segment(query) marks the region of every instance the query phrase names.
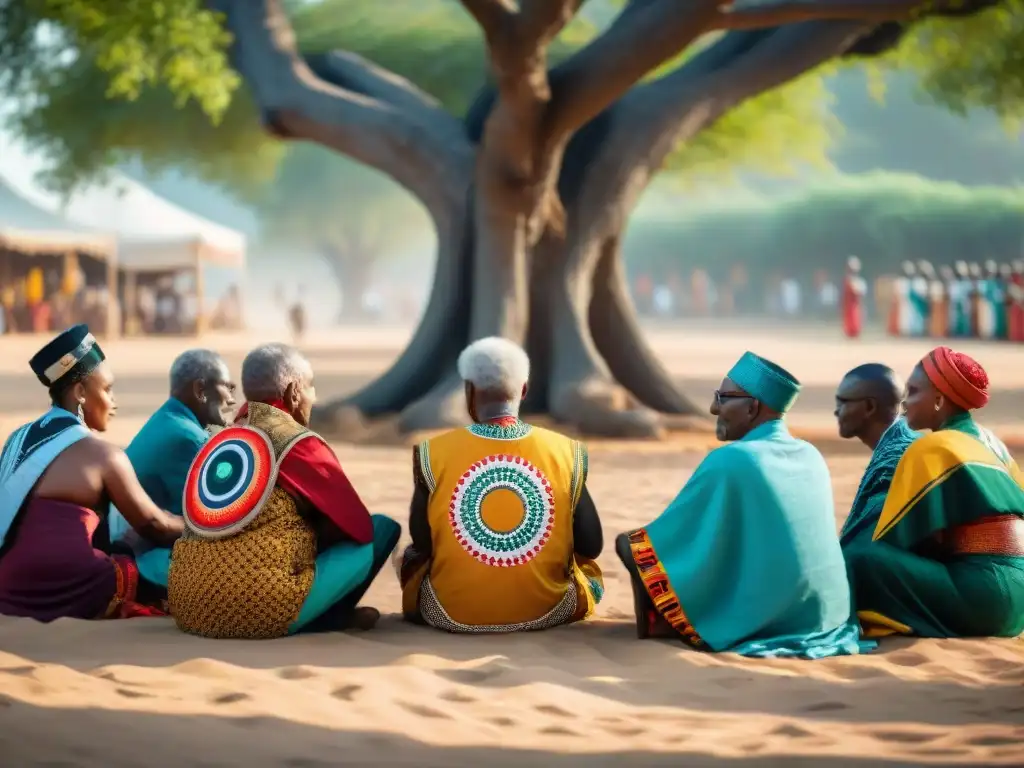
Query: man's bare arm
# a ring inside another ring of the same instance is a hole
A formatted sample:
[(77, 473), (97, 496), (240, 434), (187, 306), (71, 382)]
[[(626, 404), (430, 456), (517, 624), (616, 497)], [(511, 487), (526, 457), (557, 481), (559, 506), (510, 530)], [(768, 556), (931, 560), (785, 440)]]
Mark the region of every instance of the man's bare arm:
[(574, 551), (583, 557), (595, 559), (600, 555), (603, 549), (603, 530), (595, 504), (585, 485), (575, 510), (573, 521)]
[(111, 500), (134, 530), (141, 536), (158, 545), (168, 546), (181, 536), (184, 529), (183, 519), (161, 509), (151, 500), (142, 487), (126, 454), (119, 449), (111, 448), (103, 468), (103, 479), (104, 489)]
[(413, 495), (410, 503), (409, 520), (409, 530), (415, 552), (420, 555), (430, 555), (432, 551), (432, 538), (429, 524), (428, 511), (430, 495), (430, 491), (421, 473), (418, 446), (413, 451), (414, 483)]

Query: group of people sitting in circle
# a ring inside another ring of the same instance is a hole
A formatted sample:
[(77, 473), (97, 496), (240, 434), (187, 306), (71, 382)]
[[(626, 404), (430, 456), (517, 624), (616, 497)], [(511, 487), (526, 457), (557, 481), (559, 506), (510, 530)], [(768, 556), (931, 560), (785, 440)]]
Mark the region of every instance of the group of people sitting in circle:
[[(837, 536), (830, 471), (816, 447), (791, 435), (784, 420), (802, 388), (793, 374), (747, 351), (724, 377), (710, 405), (721, 447), (708, 453), (670, 505), (647, 526), (617, 536), (614, 546), (631, 583), (638, 637), (673, 638), (697, 649), (754, 656), (815, 658), (865, 652), (885, 633), (931, 637), (1014, 636), (1024, 631), (1024, 481), (1006, 446), (971, 416), (988, 401), (988, 377), (975, 360), (941, 346), (921, 360), (904, 386), (893, 370), (878, 364), (861, 365), (844, 378), (835, 395), (840, 435), (861, 439), (873, 452), (846, 523)], [(10, 435), (0, 456), (0, 614), (49, 620), (171, 615), (181, 631), (214, 638), (274, 638), (302, 632), (371, 628), (380, 614), (359, 602), (400, 541), (401, 525), (366, 508), (328, 444), (308, 426), (315, 395), (312, 367), (295, 347), (270, 343), (252, 350), (242, 363), (240, 407), (228, 366), (214, 351), (192, 350), (180, 355), (170, 370), (170, 396), (123, 451), (98, 438), (116, 409), (113, 374), (95, 338), (82, 324), (59, 335), (29, 362), (53, 402), (48, 412)], [(597, 560), (604, 546), (600, 515), (587, 488), (588, 456), (585, 444), (519, 419), (531, 367), (525, 351), (505, 339), (485, 338), (469, 345), (457, 360), (472, 423), (421, 442), (413, 451), (408, 548), (394, 557), (405, 620), (458, 634), (538, 630), (583, 620), (593, 613), (606, 588)]]

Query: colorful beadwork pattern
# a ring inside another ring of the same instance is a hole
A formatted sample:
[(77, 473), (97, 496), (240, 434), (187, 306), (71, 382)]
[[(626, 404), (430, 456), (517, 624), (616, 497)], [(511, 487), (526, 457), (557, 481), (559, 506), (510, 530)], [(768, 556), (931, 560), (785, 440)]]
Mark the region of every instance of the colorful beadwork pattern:
[[(554, 524), (554, 499), (551, 484), (539, 469), (522, 457), (499, 454), (489, 456), (473, 464), (459, 480), (451, 497), (449, 513), (450, 524), (461, 546), (476, 559), (485, 564), (498, 567), (513, 567), (527, 563), (537, 555), (548, 541)], [(482, 504), (487, 495), (499, 489), (506, 489), (516, 494), (523, 505), (523, 516), (517, 527), (505, 532), (495, 531), (486, 525), (482, 517)]]
[(517, 421), (511, 424), (505, 425), (490, 423), (474, 423), (466, 428), (473, 434), (482, 438), (498, 440), (516, 440), (524, 438), (531, 432), (532, 428), (528, 423)]
[(241, 530), (255, 518), (272, 491), (276, 480), (276, 464), (273, 447), (268, 437), (262, 432), (249, 427), (235, 426), (222, 431), (208, 441), (193, 462), (188, 474), (184, 491), (183, 511), (186, 524), (191, 531), (201, 538), (213, 539), (227, 537)]

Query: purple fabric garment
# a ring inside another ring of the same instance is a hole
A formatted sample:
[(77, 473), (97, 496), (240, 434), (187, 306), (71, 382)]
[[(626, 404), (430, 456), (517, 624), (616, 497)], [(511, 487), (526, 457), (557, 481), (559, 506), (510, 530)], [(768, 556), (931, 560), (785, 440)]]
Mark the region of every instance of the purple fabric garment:
[(46, 622), (63, 617), (90, 619), (102, 617), (118, 589), (116, 567), (110, 557), (92, 546), (92, 538), (100, 523), (100, 518), (94, 511), (66, 502), (31, 497), (21, 514), (13, 540), (0, 558), (0, 614), (29, 617)]

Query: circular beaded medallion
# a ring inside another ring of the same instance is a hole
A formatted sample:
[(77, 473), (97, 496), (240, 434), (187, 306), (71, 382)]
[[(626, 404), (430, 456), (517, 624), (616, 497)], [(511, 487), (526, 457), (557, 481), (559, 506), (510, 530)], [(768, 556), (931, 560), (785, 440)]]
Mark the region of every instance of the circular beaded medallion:
[[(540, 552), (550, 537), (554, 523), (554, 498), (550, 482), (536, 466), (521, 457), (500, 454), (489, 456), (473, 464), (458, 482), (450, 500), (449, 520), (456, 537), (464, 550), (482, 563), (497, 567), (512, 567), (529, 562)], [(482, 513), (483, 503), (488, 495), (499, 490), (509, 491), (517, 496), (522, 505), (522, 518), (510, 531), (497, 531), (485, 524)]]
[(247, 427), (238, 426), (224, 429), (207, 442), (191, 465), (186, 481), (183, 500), (183, 514), (189, 529), (202, 538), (222, 538), (238, 532), (256, 517), (273, 488), (276, 478), (276, 469), (273, 449), (268, 437), (261, 432)]

